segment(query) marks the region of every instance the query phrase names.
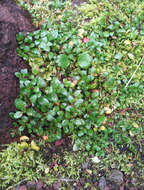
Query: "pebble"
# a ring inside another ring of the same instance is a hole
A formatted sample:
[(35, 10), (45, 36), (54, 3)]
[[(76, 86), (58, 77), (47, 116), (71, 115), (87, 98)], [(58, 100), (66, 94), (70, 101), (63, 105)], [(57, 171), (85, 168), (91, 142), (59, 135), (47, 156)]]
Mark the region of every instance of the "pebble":
[(36, 182), (34, 181), (31, 181), (27, 182), (27, 189), (30, 190), (35, 190), (36, 188)]
[(105, 177), (102, 176), (99, 181), (99, 186), (100, 190), (105, 190), (106, 182), (106, 181)]
[(36, 190), (43, 190), (44, 183), (41, 181), (39, 181), (36, 186)]
[(119, 185), (123, 183), (123, 173), (121, 171), (117, 170), (113, 170), (110, 174), (109, 179), (111, 182), (115, 182), (114, 183)]
[(21, 186), (20, 185), (19, 190), (27, 190), (27, 188), (24, 184), (23, 186)]

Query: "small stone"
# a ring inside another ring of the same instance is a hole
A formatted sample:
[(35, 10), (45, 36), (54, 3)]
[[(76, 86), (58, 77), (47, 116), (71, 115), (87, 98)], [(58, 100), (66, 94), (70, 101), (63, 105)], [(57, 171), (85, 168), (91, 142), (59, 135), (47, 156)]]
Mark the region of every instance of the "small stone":
[(101, 177), (99, 181), (99, 186), (100, 190), (105, 190), (106, 182), (106, 181), (105, 177)]
[(53, 185), (53, 189), (55, 190), (59, 190), (60, 186), (61, 185), (57, 182), (56, 181)]
[(30, 190), (35, 190), (36, 188), (36, 182), (34, 181), (31, 181), (27, 182), (27, 189)]
[(123, 180), (123, 173), (121, 171), (117, 170), (113, 170), (110, 175), (109, 178), (110, 181), (115, 183), (119, 185), (122, 184)]
[(23, 186), (21, 186), (20, 185), (19, 190), (27, 190), (27, 188), (24, 184)]
[(36, 190), (42, 190), (44, 185), (45, 184), (41, 181), (39, 181), (36, 186)]

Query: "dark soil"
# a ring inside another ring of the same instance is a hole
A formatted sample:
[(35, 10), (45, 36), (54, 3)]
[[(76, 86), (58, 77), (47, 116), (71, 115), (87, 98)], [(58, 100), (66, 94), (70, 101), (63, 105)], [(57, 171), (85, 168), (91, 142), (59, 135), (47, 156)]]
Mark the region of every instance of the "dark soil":
[(34, 30), (34, 28), (31, 23), (32, 23), (31, 19), (29, 14), (20, 7), (15, 4), (12, 0), (1, 0), (0, 3), (0, 144), (7, 144), (15, 140), (10, 137), (10, 129), (12, 129), (12, 122), (9, 117), (9, 113), (14, 110), (14, 101), (17, 96), (18, 96), (19, 92), (19, 84), (18, 80), (14, 75), (15, 72), (19, 71), (24, 68), (28, 68), (28, 66), (21, 58), (17, 56), (16, 49), (17, 48), (16, 35), (19, 32), (23, 32), (24, 36), (25, 35), (29, 32)]

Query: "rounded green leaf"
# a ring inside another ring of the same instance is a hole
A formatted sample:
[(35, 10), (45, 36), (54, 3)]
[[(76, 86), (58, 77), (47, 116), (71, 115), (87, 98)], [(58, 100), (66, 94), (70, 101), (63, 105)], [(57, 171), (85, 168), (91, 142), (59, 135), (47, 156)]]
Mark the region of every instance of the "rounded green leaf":
[(26, 104), (23, 100), (19, 99), (16, 99), (15, 101), (15, 105), (16, 109), (23, 111), (26, 109)]
[(82, 69), (86, 69), (91, 66), (92, 60), (91, 56), (90, 55), (86, 53), (83, 53), (79, 55), (78, 60), (78, 64)]
[(57, 60), (58, 64), (62, 69), (65, 69), (70, 65), (70, 61), (67, 55), (63, 54), (59, 55)]
[(23, 112), (18, 111), (14, 114), (14, 118), (17, 119), (21, 118), (21, 117), (23, 114)]

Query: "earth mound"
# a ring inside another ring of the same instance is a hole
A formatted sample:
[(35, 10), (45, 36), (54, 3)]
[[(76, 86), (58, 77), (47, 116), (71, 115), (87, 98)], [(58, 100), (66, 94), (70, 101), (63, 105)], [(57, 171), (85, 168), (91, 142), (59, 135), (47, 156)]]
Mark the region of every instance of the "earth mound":
[(10, 130), (12, 127), (12, 122), (10, 118), (9, 117), (9, 112), (14, 111), (14, 101), (17, 96), (18, 96), (19, 92), (19, 84), (18, 80), (15, 76), (14, 73), (24, 68), (29, 68), (28, 64), (24, 63), (24, 62), (21, 58), (17, 56), (16, 49), (17, 47), (16, 36), (18, 32), (22, 32), (25, 36), (28, 32), (30, 32), (34, 30), (34, 28), (31, 23), (32, 23), (29, 13), (22, 8), (17, 5), (16, 4), (16, 3), (11, 0), (1, 0), (0, 3), (0, 144), (6, 144), (11, 142), (10, 134)]

